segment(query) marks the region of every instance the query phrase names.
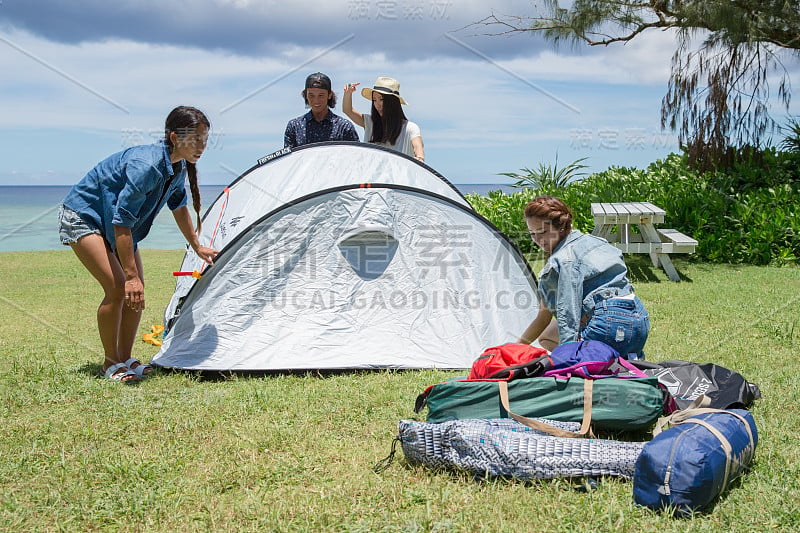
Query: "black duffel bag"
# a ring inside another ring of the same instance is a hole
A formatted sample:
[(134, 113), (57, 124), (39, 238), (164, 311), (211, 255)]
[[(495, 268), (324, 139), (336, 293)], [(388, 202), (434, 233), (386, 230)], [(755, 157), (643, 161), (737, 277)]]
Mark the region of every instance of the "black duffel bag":
[(748, 381), (739, 373), (712, 363), (699, 364), (680, 360), (671, 360), (654, 363), (643, 360), (630, 360), (632, 364), (649, 376), (656, 377), (661, 384), (667, 388), (674, 398), (680, 409), (684, 409), (701, 395), (705, 395), (711, 402), (708, 407), (719, 409), (749, 408), (755, 400), (761, 397), (760, 391), (757, 385)]

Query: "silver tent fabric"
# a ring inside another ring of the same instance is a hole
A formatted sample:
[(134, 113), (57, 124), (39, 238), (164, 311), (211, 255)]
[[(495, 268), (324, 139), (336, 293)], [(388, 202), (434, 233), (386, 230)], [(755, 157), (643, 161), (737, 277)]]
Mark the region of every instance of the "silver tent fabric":
[[(616, 476), (628, 479), (633, 477), (635, 465), (645, 443), (610, 440), (556, 437), (532, 429), (510, 419), (466, 419), (440, 423), (432, 423), (403, 420), (399, 422), (399, 437), (404, 454), (409, 462), (432, 468), (465, 470), (480, 476), (495, 476), (512, 477), (524, 480), (569, 477)], [(578, 431), (580, 423), (537, 419), (561, 429)]]
[[(354, 184), (378, 183), (408, 186), (425, 190), (443, 196), (468, 207), (468, 203), (454, 187), (428, 167), (398, 152), (366, 143), (341, 142), (306, 145), (292, 150), (285, 149), (264, 158), (229, 185), (204, 214), (200, 243), (221, 251), (259, 219), (272, 211), (308, 195), (327, 189)], [(184, 297), (195, 283), (195, 278), (187, 276), (176, 279), (176, 289), (165, 311), (165, 322), (173, 316), (180, 299)], [(180, 269), (185, 272), (202, 271), (205, 265), (190, 248), (186, 254)]]
[(458, 202), (417, 189), (384, 187), (361, 188), (357, 186), (324, 191), (276, 210), (239, 235), (187, 295), (153, 363), (161, 366), (186, 369), (251, 371), (293, 369), (466, 368), (487, 347), (511, 341), (523, 331), (538, 308), (534, 278), (518, 251), (484, 219)]

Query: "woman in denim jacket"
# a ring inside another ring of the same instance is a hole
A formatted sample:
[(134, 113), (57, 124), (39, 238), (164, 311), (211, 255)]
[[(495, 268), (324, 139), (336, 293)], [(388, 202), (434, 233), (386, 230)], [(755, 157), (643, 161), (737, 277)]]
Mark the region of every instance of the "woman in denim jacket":
[(545, 253), (547, 261), (539, 276), (540, 309), (536, 317), (518, 341), (527, 344), (537, 339), (542, 346), (549, 350), (562, 343), (581, 340), (597, 340), (612, 346), (623, 356), (631, 359), (644, 358), (643, 349), (650, 329), (649, 316), (627, 277), (627, 269), (620, 250), (601, 238), (572, 229), (572, 212), (560, 199), (550, 196), (542, 196), (534, 199), (525, 208), (526, 223), (532, 239)]
[[(127, 383), (139, 380), (152, 369), (131, 356), (142, 311), (145, 306), (143, 268), (137, 245), (148, 233), (158, 212), (166, 205), (170, 208), (177, 225), (189, 244), (199, 257), (210, 264), (217, 252), (199, 244), (200, 198), (195, 165), (206, 147), (210, 124), (203, 112), (191, 107), (182, 106), (173, 109), (166, 119), (164, 140), (150, 145), (132, 147), (112, 155), (99, 163), (67, 193), (60, 211), (60, 238), (62, 243), (71, 247), (83, 265), (102, 286), (104, 295), (97, 312), (98, 329), (105, 354), (103, 368), (106, 378)], [(199, 228), (196, 233), (188, 207), (185, 181), (188, 177)]]

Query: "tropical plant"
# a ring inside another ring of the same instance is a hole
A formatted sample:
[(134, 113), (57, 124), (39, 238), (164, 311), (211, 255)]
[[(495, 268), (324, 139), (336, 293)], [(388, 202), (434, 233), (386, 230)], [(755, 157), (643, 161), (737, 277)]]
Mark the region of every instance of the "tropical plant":
[(588, 167), (582, 163), (588, 158), (582, 158), (572, 162), (561, 168), (558, 167), (558, 157), (556, 156), (555, 162), (552, 166), (540, 162), (538, 169), (521, 168), (521, 173), (502, 173), (500, 174), (511, 178), (515, 180), (512, 186), (518, 188), (549, 189), (560, 189), (577, 180), (581, 179), (585, 174), (582, 170)]
[(785, 136), (780, 145), (780, 148), (784, 151), (796, 154), (800, 154), (800, 121), (796, 118), (791, 118), (787, 126), (783, 127), (782, 131), (786, 132)]

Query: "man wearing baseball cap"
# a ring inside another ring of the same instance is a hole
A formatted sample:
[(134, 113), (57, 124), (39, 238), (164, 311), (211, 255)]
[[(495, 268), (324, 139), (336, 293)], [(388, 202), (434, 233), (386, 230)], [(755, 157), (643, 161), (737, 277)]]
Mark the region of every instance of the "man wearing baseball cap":
[(301, 145), (327, 141), (359, 141), (358, 135), (352, 122), (332, 112), (336, 102), (336, 96), (332, 89), (331, 80), (327, 75), (319, 72), (307, 76), (305, 87), (301, 94), (306, 105), (311, 110), (304, 115), (290, 120), (287, 125), (284, 137), (284, 146), (293, 148)]

